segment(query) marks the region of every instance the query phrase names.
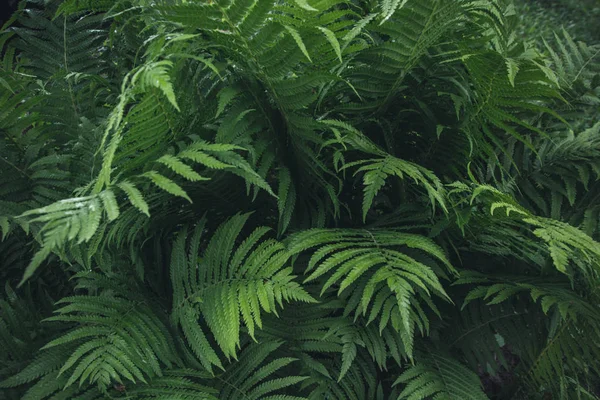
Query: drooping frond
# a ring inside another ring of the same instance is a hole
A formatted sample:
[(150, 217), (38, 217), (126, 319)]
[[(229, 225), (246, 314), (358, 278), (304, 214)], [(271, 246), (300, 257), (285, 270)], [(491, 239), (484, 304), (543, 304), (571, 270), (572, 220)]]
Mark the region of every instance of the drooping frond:
[[(382, 188), (386, 185), (386, 181), (389, 176), (394, 176), (401, 179), (408, 178), (412, 179), (416, 184), (424, 187), (434, 208), (437, 203), (445, 210), (445, 191), (439, 178), (432, 172), (412, 162), (397, 158), (382, 150), (365, 136), (350, 125), (340, 121), (332, 120), (322, 121), (329, 126), (343, 144), (347, 143), (352, 148), (376, 157), (374, 158), (344, 163), (339, 168), (343, 171), (350, 168), (357, 167), (355, 174), (363, 173), (364, 194), (362, 208), (363, 221), (372, 206), (375, 198)], [(340, 129), (346, 132), (348, 136), (341, 138)]]
[(531, 306), (514, 301), (509, 301), (496, 305), (482, 302), (472, 302), (456, 311), (452, 318), (453, 324), (444, 329), (444, 337), (448, 339), (444, 341), (452, 350), (460, 352), (469, 367), (473, 370), (483, 367), (493, 375), (497, 376), (504, 369), (508, 370), (512, 367), (511, 360), (504, 344), (509, 343), (512, 351), (518, 353), (522, 360), (527, 360), (535, 351), (535, 344), (540, 335), (537, 325), (542, 318), (542, 313), (535, 313)]
[(592, 81), (599, 70), (600, 66), (600, 49), (596, 46), (589, 46), (581, 41), (577, 43), (564, 28), (560, 34), (555, 33), (555, 43), (551, 43), (545, 42), (545, 46), (551, 57), (554, 69), (561, 84), (562, 88), (568, 91), (577, 90), (573, 87), (578, 84), (583, 86), (588, 90), (589, 102), (595, 97), (593, 91), (594, 87)]
[[(520, 205), (510, 196), (489, 185), (479, 185), (471, 192), (470, 199), (471, 204), (477, 199), (481, 199), (491, 213), (504, 211), (507, 219), (513, 219), (519, 225), (525, 227), (536, 237), (544, 243), (546, 250), (557, 270), (569, 276), (574, 276), (575, 271), (582, 272), (588, 280), (597, 275), (598, 262), (600, 255), (600, 248), (595, 240), (579, 229), (566, 223), (549, 218), (538, 217)], [(467, 186), (458, 186), (457, 193), (465, 190)], [(471, 188), (466, 190), (470, 192)]]
[(539, 138), (533, 141), (535, 152), (521, 144), (511, 143), (512, 157), (497, 157), (502, 161), (502, 165), (492, 164), (493, 156), (487, 166), (487, 171), (483, 179), (496, 180), (522, 204), (544, 216), (560, 219), (580, 227), (592, 237), (598, 238), (597, 204), (592, 199), (597, 190), (598, 164), (598, 141), (600, 137), (600, 125), (597, 124), (579, 133), (564, 130), (551, 133), (550, 138)]
[(557, 385), (557, 376), (562, 379), (566, 376), (575, 376), (579, 373), (597, 373), (599, 366), (597, 362), (598, 348), (596, 344), (598, 339), (597, 330), (597, 321), (593, 321), (590, 326), (583, 320), (578, 323), (572, 322), (565, 322), (557, 328), (553, 335), (549, 337), (546, 344), (542, 348), (528, 372), (534, 385), (543, 384), (553, 387)]

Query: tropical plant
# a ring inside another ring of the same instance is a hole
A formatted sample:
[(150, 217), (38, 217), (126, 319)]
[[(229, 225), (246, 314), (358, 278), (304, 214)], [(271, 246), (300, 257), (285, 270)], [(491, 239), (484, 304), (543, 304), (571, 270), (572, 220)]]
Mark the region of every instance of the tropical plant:
[(8, 399), (243, 399), (261, 400), (338, 399), (597, 399), (600, 370), (600, 45), (580, 42), (569, 26), (550, 35), (553, 21), (508, 0), (23, 0), (0, 34), (0, 281), (0, 397)]

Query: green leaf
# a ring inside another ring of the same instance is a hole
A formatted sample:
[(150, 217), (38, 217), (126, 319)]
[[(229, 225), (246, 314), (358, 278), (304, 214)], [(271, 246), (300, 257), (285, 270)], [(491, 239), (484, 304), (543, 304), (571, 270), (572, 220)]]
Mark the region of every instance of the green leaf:
[(409, 0), (384, 0), (381, 2), (382, 14), (383, 18), (380, 25), (386, 22), (395, 12), (403, 7)]
[(142, 193), (130, 182), (125, 180), (116, 185), (124, 191), (128, 198), (131, 204), (140, 211), (145, 214), (149, 217), (150, 216), (148, 204), (144, 199)]
[(162, 61), (154, 62), (143, 66), (135, 75), (131, 80), (134, 84), (139, 80), (141, 80), (142, 90), (146, 90), (146, 88), (151, 86), (160, 89), (172, 105), (179, 111), (181, 111), (177, 103), (174, 91), (169, 74), (169, 70), (172, 68), (173, 64), (171, 61), (164, 60)]
[(14, 94), (14, 92), (13, 90), (6, 80), (0, 77), (0, 84), (12, 93)]
[(174, 156), (170, 155), (164, 155), (156, 161), (163, 164), (168, 167), (173, 171), (188, 180), (193, 181), (209, 180), (209, 178), (203, 177), (194, 171), (191, 167), (184, 163), (178, 158)]
[(109, 221), (114, 221), (119, 215), (120, 211), (113, 192), (110, 190), (105, 190), (99, 194), (104, 206), (104, 210), (106, 211)]
[(342, 352), (342, 364), (339, 376), (337, 380), (339, 382), (341, 381), (349, 370), (353, 362), (356, 357), (357, 349), (356, 344), (352, 343), (353, 342), (349, 342), (344, 344)]
[(2, 231), (2, 241), (5, 240), (8, 235), (10, 231), (10, 226), (9, 221), (7, 217), (0, 217), (0, 228)]
[(173, 195), (184, 198), (192, 204), (192, 201), (184, 190), (178, 185), (174, 182), (155, 171), (149, 171), (141, 175), (148, 178), (158, 187)]
[(338, 57), (339, 61), (342, 62), (342, 57), (340, 45), (335, 34), (330, 30), (326, 28), (322, 27), (317, 27), (325, 36), (327, 40), (328, 40), (335, 52)]
[(474, 400), (487, 400), (488, 398), (482, 390), (481, 383), (477, 375), (441, 350), (427, 348), (426, 352), (419, 356), (415, 365), (409, 368), (394, 382), (394, 386), (400, 384), (404, 384), (403, 389), (398, 398), (400, 400), (419, 400), (425, 398), (441, 398), (455, 400), (463, 399)]
[(508, 78), (511, 85), (513, 88), (515, 85), (515, 78), (519, 70), (518, 62), (513, 59), (509, 58), (505, 59), (508, 74)]
[(225, 108), (239, 93), (238, 91), (231, 87), (226, 87), (220, 91), (217, 96), (218, 98), (218, 105), (216, 114), (215, 118), (219, 116), (223, 112)]
[(32, 276), (42, 263), (44, 261), (45, 261), (52, 251), (49, 247), (45, 246), (36, 252), (34, 256), (25, 270), (22, 278), (20, 282), (17, 287), (20, 287)]
[(378, 14), (376, 13), (371, 13), (359, 21), (343, 38), (346, 44), (350, 43), (355, 37), (359, 35), (362, 31)]
[(294, 0), (297, 5), (303, 9), (310, 11), (318, 11), (317, 9), (311, 6), (310, 5), (307, 1), (308, 0)]
[(299, 33), (293, 28), (287, 25), (284, 25), (285, 29), (290, 33), (296, 42), (296, 43), (302, 52), (311, 63), (312, 61), (305, 45)]

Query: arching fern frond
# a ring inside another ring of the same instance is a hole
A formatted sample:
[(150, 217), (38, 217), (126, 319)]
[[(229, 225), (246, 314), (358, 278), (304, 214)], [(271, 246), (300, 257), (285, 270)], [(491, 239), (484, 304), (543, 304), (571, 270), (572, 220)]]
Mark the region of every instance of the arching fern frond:
[(595, 74), (600, 71), (600, 49), (596, 46), (589, 46), (582, 42), (577, 43), (566, 30), (562, 29), (561, 34), (555, 33), (555, 43), (544, 42), (546, 49), (551, 56), (552, 66), (556, 72), (560, 83), (563, 88), (568, 91), (573, 91), (574, 85), (579, 84), (592, 90), (596, 88), (590, 86)]
[(463, 308), (472, 301), (480, 299), (485, 301), (489, 305), (499, 304), (512, 299), (520, 294), (528, 294), (534, 302), (538, 302), (545, 315), (557, 311), (562, 319), (576, 321), (580, 319), (591, 321), (600, 321), (600, 313), (590, 304), (588, 299), (584, 299), (566, 285), (558, 282), (545, 282), (540, 279), (525, 279), (516, 277), (509, 280), (499, 279), (476, 273), (466, 273), (454, 283), (461, 284), (465, 283), (478, 285), (468, 293), (465, 299)]
[(497, 376), (501, 373), (503, 368), (507, 370), (511, 369), (511, 360), (506, 353), (506, 344), (510, 343), (510, 350), (520, 356), (522, 360), (529, 360), (535, 351), (536, 344), (540, 339), (541, 334), (538, 325), (543, 318), (543, 313), (536, 313), (533, 306), (515, 301), (508, 301), (498, 305), (489, 305), (481, 301), (473, 301), (448, 316), (452, 323), (443, 329), (441, 336), (450, 349), (461, 354), (467, 365), (474, 371), (481, 367), (485, 368), (491, 375)]
[(425, 303), (437, 313), (437, 309), (431, 299), (435, 295), (445, 300), (449, 299), (438, 278), (447, 276), (446, 272), (455, 272), (443, 252), (434, 242), (423, 236), (387, 230), (335, 229), (312, 229), (293, 235), (288, 242), (288, 249), (293, 254), (298, 254), (310, 249), (316, 249), (308, 264), (306, 282), (329, 277), (322, 285), (321, 295), (335, 285), (339, 296), (345, 289), (350, 289), (349, 311), (354, 311), (356, 316), (368, 315), (368, 323), (378, 318), (380, 332), (390, 323), (401, 335), (407, 354), (411, 356), (415, 329), (419, 329), (423, 333), (428, 331), (429, 319), (421, 306), (421, 302)]
[(31, 276), (52, 251), (60, 250), (70, 241), (81, 243), (89, 241), (97, 231), (103, 219), (114, 220), (119, 216), (119, 209), (112, 191), (108, 190), (96, 195), (62, 200), (48, 206), (28, 211), (21, 217), (34, 217), (27, 220), (28, 224), (42, 223), (42, 227), (36, 232), (42, 247), (35, 255), (25, 271), (21, 284)]
[(488, 206), (492, 215), (497, 210), (505, 210), (507, 218), (514, 218), (525, 226), (544, 243), (556, 269), (572, 277), (575, 270), (583, 272), (588, 280), (596, 276), (600, 258), (600, 247), (595, 240), (580, 230), (566, 223), (549, 218), (538, 217), (520, 205), (510, 196), (489, 185), (479, 185), (472, 191), (471, 202), (477, 199), (483, 200)]

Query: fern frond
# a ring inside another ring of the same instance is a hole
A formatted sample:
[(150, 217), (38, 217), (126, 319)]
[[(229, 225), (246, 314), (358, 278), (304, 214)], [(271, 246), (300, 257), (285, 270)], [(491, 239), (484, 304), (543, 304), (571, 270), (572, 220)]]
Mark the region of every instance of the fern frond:
[[(554, 99), (561, 99), (555, 84), (548, 76), (546, 70), (534, 62), (526, 60), (521, 61), (518, 74), (514, 76), (501, 73), (507, 62), (501, 55), (495, 52), (487, 52), (479, 54), (464, 56), (464, 63), (474, 81), (476, 88), (475, 108), (470, 115), (474, 124), (480, 129), (483, 137), (498, 143), (494, 130), (498, 129), (531, 146), (518, 128), (537, 133), (543, 136), (544, 132), (523, 118), (516, 117), (514, 113), (523, 112), (531, 112), (548, 114), (562, 121), (562, 118), (551, 109), (538, 103), (534, 99), (548, 102)], [(467, 134), (472, 135), (478, 134), (467, 126)]]
[(134, 382), (139, 381), (146, 382), (146, 378), (162, 374), (161, 362), (169, 368), (174, 361), (170, 339), (164, 336), (167, 331), (160, 320), (153, 315), (149, 308), (120, 297), (104, 296), (75, 296), (62, 299), (59, 303), (68, 304), (57, 310), (57, 315), (46, 319), (51, 321), (77, 322), (81, 326), (46, 344), (44, 348), (62, 348), (66, 345), (78, 344), (60, 369), (59, 376), (65, 373), (70, 376), (65, 385), (66, 388), (78, 380), (82, 383), (87, 380), (92, 384), (96, 383), (100, 389), (106, 389), (113, 379), (122, 383), (124, 379)]
[(582, 299), (576, 292), (559, 283), (533, 281), (529, 282), (525, 279), (521, 282), (517, 279), (510, 283), (505, 281), (492, 279), (482, 275), (472, 273), (463, 275), (455, 284), (462, 284), (463, 282), (484, 284), (472, 289), (466, 297), (463, 308), (472, 301), (479, 299), (486, 301), (488, 305), (500, 304), (522, 293), (528, 293), (534, 302), (539, 302), (542, 310), (546, 315), (556, 310), (564, 320), (574, 320), (583, 319), (592, 321), (600, 318), (593, 306), (590, 305), (586, 299)]
[(451, 317), (453, 322), (444, 332), (444, 337), (448, 338), (447, 343), (451, 349), (458, 350), (473, 371), (483, 365), (491, 374), (497, 376), (504, 369), (511, 369), (510, 358), (505, 355), (506, 343), (510, 343), (510, 349), (521, 356), (523, 360), (528, 360), (539, 339), (538, 324), (543, 318), (542, 313), (537, 313), (530, 305), (515, 301), (507, 302), (497, 305), (488, 305), (481, 301), (473, 301)]
[(595, 274), (600, 254), (600, 248), (595, 240), (580, 230), (566, 223), (549, 218), (537, 217), (521, 206), (511, 197), (488, 185), (480, 185), (473, 191), (472, 200), (480, 197), (484, 192), (492, 195), (493, 200), (488, 200), (492, 215), (496, 209), (505, 209), (507, 218), (512, 213), (530, 229), (532, 233), (544, 242), (556, 269), (561, 272), (571, 276), (573, 265), (589, 278)]
[(425, 189), (432, 205), (438, 204), (445, 210), (445, 191), (441, 182), (433, 172), (414, 163), (391, 156), (350, 125), (341, 121), (331, 120), (325, 120), (324, 123), (331, 127), (338, 127), (349, 133), (342, 141), (351, 145), (355, 149), (379, 157), (346, 163), (342, 166), (340, 170), (360, 166), (354, 174), (363, 173), (364, 195), (362, 209), (363, 220), (366, 220), (367, 214), (372, 207), (374, 198), (385, 185), (387, 179), (390, 175), (403, 179), (405, 176), (412, 179), (418, 185), (422, 185)]
[[(534, 384), (545, 384), (552, 387), (557, 384), (556, 377), (562, 378), (571, 374), (585, 373), (589, 371), (598, 372), (597, 357), (598, 348), (595, 344), (597, 340), (596, 330), (587, 325), (584, 320), (578, 323), (566, 322), (559, 327), (553, 335), (549, 337), (547, 342), (538, 355), (528, 372)], [(585, 330), (588, 334), (582, 334)]]
[(154, 378), (146, 384), (139, 384), (132, 387), (126, 386), (126, 390), (128, 398), (137, 399), (162, 399), (166, 398), (181, 399), (218, 400), (217, 390), (205, 384), (210, 378), (209, 374), (204, 374), (194, 370), (182, 369), (180, 370), (166, 370), (163, 376)]
[[(268, 228), (258, 228), (234, 250), (240, 233), (250, 215), (246, 214), (233, 217), (216, 231), (202, 255), (196, 254), (187, 255), (186, 246), (187, 232), (183, 231), (178, 235), (171, 259), (171, 277), (174, 293), (173, 319), (183, 327), (193, 350), (207, 368), (212, 364), (221, 365), (216, 355), (208, 345), (204, 329), (199, 324), (198, 317), (207, 324), (224, 354), (228, 358), (236, 356), (237, 349), (240, 345), (240, 330), (242, 323), (247, 327), (249, 335), (254, 337), (255, 326), (262, 327), (261, 312), (276, 313), (277, 306), (283, 306), (283, 301), (296, 301), (313, 302), (312, 298), (298, 283), (294, 282), (291, 268), (285, 266), (290, 256), (283, 245), (275, 240), (263, 238), (268, 231)], [(204, 227), (200, 224), (196, 229), (192, 239), (196, 244)], [(191, 246), (197, 249), (197, 244)]]
[[(353, 74), (353, 82), (361, 96), (372, 100), (367, 108), (375, 109), (387, 106), (390, 101), (399, 90), (403, 82), (422, 57), (446, 34), (462, 20), (467, 12), (468, 1), (425, 0), (427, 1), (381, 1), (381, 22), (375, 26), (374, 17), (378, 14), (371, 14), (371, 18), (366, 18), (357, 24), (357, 28), (365, 24), (372, 23), (371, 30), (389, 39), (375, 45), (359, 55), (360, 65)], [(350, 40), (357, 34), (355, 33), (348, 36)]]
[(112, 191), (106, 190), (97, 195), (61, 200), (48, 206), (24, 212), (21, 217), (28, 217), (27, 224), (43, 223), (38, 235), (42, 246), (33, 258), (24, 273), (21, 283), (30, 278), (41, 264), (51, 252), (61, 249), (70, 241), (81, 243), (90, 241), (98, 229), (105, 213), (108, 220), (112, 220), (118, 217), (119, 209)]
[(221, 381), (218, 399), (231, 400), (237, 399), (241, 396), (251, 400), (283, 399), (288, 400), (302, 400), (307, 398), (301, 396), (282, 394), (283, 389), (296, 387), (296, 392), (289, 389), (291, 393), (298, 393), (297, 385), (306, 379), (306, 377), (298, 375), (290, 368), (290, 364), (296, 363), (296, 359), (289, 357), (276, 358), (272, 355), (283, 343), (272, 341), (251, 345), (242, 351), (239, 361), (217, 378)]
[(416, 400), (426, 398), (431, 396), (435, 397), (453, 399), (489, 399), (482, 390), (481, 383), (477, 375), (450, 356), (437, 350), (425, 349), (424, 353), (419, 355), (415, 365), (402, 374), (394, 383), (394, 385), (402, 384), (406, 385), (397, 399), (405, 399)]
[[(0, 397), (11, 399), (345, 400), (531, 398), (593, 398), (600, 377), (597, 296), (600, 260), (600, 123), (600, 55), (597, 44), (577, 42), (585, 29), (571, 26), (569, 14), (555, 19), (525, 11), (529, 6), (502, 0), (20, 0), (19, 8), (0, 34), (0, 281), (7, 283), (0, 304)], [(558, 20), (569, 31), (552, 35)]]
[(173, 63), (167, 60), (163, 60), (146, 64), (133, 75), (131, 79), (131, 85), (135, 87), (138, 83), (140, 90), (144, 92), (148, 90), (149, 87), (157, 87), (164, 95), (175, 109), (180, 110), (176, 100), (174, 91), (170, 80), (169, 71), (172, 67)]
[[(449, 299), (437, 276), (446, 277), (444, 270), (432, 259), (438, 260), (449, 273), (454, 271), (444, 253), (434, 242), (423, 236), (386, 230), (312, 229), (293, 235), (288, 242), (288, 249), (293, 254), (298, 254), (312, 248), (317, 248), (307, 265), (307, 273), (311, 271), (305, 282), (329, 276), (322, 286), (321, 295), (334, 285), (338, 287), (338, 297), (345, 289), (350, 288), (356, 300), (353, 305), (356, 316), (369, 314), (369, 322), (379, 318), (379, 329), (383, 330), (390, 321), (395, 330), (401, 333), (402, 340), (408, 354), (412, 355), (413, 334), (416, 326), (423, 334), (428, 330), (429, 319), (418, 304), (422, 301), (437, 311), (431, 300), (432, 294), (449, 301)], [(425, 261), (424, 254), (432, 258)], [(407, 250), (399, 251), (403, 246)]]

